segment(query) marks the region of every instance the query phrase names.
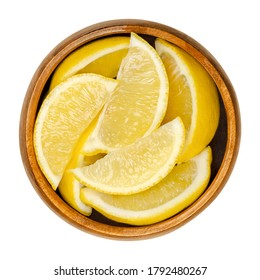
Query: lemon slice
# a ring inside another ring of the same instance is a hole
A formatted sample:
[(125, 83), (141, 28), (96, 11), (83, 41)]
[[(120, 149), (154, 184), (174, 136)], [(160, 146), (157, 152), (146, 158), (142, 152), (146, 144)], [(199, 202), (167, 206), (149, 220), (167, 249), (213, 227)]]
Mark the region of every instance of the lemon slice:
[(105, 78), (102, 76), (94, 74), (79, 74), (68, 79), (53, 89), (43, 102), (38, 113), (34, 130), (34, 145), (37, 159), (40, 167), (54, 189), (56, 189), (64, 172), (64, 170), (70, 159), (74, 148), (81, 134), (88, 126), (94, 118), (100, 111), (114, 90), (118, 83), (113, 79)]
[(80, 197), (83, 202), (90, 205), (105, 216), (113, 220), (133, 225), (146, 225), (162, 221), (178, 213), (190, 205), (201, 196), (208, 184), (210, 177), (210, 167), (212, 159), (211, 149), (207, 146), (199, 155), (184, 163), (175, 166), (168, 176), (166, 177), (153, 187), (143, 192), (131, 195), (112, 195), (101, 193), (89, 188), (82, 188)]
[(217, 88), (213, 80), (201, 64), (196, 61), (193, 57), (183, 50), (178, 47), (167, 42), (161, 39), (156, 39), (155, 44), (156, 49), (160, 56), (165, 66), (169, 80), (169, 97), (168, 106), (163, 123), (170, 121), (177, 116), (180, 116), (186, 129), (186, 141), (183, 153), (178, 160), (182, 161), (186, 161), (200, 152), (210, 143), (216, 131), (218, 125), (220, 112)]
[(51, 80), (50, 89), (51, 90), (61, 82), (75, 74), (82, 73), (93, 73), (103, 75), (103, 76), (112, 78), (116, 77), (122, 60), (127, 53), (130, 41), (129, 37), (118, 36), (114, 36), (96, 40), (85, 45), (76, 50), (66, 57), (60, 64), (55, 71)]
[(143, 138), (137, 139), (135, 143), (120, 149), (116, 149), (97, 161), (93, 164), (85, 167), (73, 169), (72, 171), (78, 181), (84, 185), (101, 192), (113, 194), (130, 194), (140, 192), (154, 185), (169, 173), (176, 163), (177, 158), (181, 151), (184, 143), (184, 135), (185, 133), (183, 124), (180, 118), (176, 119), (155, 130), (149, 135)]
[(83, 152), (89, 154), (99, 152), (109, 152), (117, 148), (123, 147), (132, 143), (138, 138), (146, 136), (159, 126), (165, 114), (168, 100), (168, 78), (163, 64), (159, 56), (153, 47), (135, 33), (131, 33), (130, 44), (128, 54), (123, 60), (120, 67), (117, 78), (119, 80), (119, 84), (110, 100), (105, 106), (95, 129), (83, 148)]

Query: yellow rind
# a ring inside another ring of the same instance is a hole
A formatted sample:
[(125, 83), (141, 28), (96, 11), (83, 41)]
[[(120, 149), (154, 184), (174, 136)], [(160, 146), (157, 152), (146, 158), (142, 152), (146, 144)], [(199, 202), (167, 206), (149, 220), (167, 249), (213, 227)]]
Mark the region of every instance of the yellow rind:
[[(219, 121), (220, 111), (218, 92), (215, 83), (209, 74), (199, 62), (184, 50), (164, 40), (157, 38), (155, 42), (155, 47), (162, 59), (166, 67), (166, 69), (169, 79), (175, 76), (172, 67), (176, 64), (178, 68), (177, 74), (183, 75), (189, 86), (191, 93), (192, 110), (190, 127), (186, 127), (187, 133), (185, 146), (182, 154), (179, 158), (180, 162), (185, 162), (199, 153), (210, 143), (217, 129)], [(168, 108), (166, 112), (165, 120), (168, 121), (179, 115), (182, 119), (182, 115), (185, 111), (183, 107), (185, 105), (178, 103), (185, 101), (176, 98), (169, 102)], [(170, 80), (169, 101), (174, 93), (179, 98), (182, 92), (182, 88), (179, 88), (179, 93), (172, 91), (177, 89), (175, 87), (174, 90)], [(167, 61), (164, 61), (163, 55), (168, 54)], [(173, 64), (169, 64), (169, 59), (173, 59)]]
[(129, 42), (130, 41), (129, 37), (123, 36), (114, 36), (96, 40), (92, 42), (88, 43), (77, 49), (66, 57), (58, 66), (55, 71), (51, 80), (50, 87), (49, 91), (68, 78), (76, 74), (83, 73), (92, 73), (99, 74), (111, 78), (115, 78), (119, 69), (122, 60), (125, 56), (128, 50)]

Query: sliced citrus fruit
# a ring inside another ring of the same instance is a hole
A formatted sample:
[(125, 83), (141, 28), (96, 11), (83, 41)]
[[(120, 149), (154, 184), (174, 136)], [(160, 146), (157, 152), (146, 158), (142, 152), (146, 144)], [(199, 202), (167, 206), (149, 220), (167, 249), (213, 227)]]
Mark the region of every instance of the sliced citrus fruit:
[[(87, 216), (89, 216), (92, 212), (92, 208), (89, 206), (83, 203), (80, 198), (80, 191), (83, 186), (82, 185), (78, 180), (76, 180), (72, 173), (65, 170), (65, 171), (60, 182), (58, 186), (58, 189), (63, 199), (72, 207), (79, 212)], [(70, 164), (68, 167), (76, 167), (83, 166), (84, 164), (84, 157), (82, 154), (80, 157), (79, 155), (78, 160), (77, 160)]]
[(73, 150), (81, 134), (100, 111), (102, 107), (116, 87), (118, 82), (113, 79), (94, 74), (79, 74), (68, 79), (56, 87), (51, 91), (43, 102), (37, 116), (34, 131), (34, 145), (37, 159), (40, 167), (54, 189), (56, 189), (59, 183), (65, 168), (71, 158)]
[(137, 139), (145, 136), (159, 126), (166, 112), (168, 97), (168, 78), (163, 64), (159, 56), (153, 47), (135, 33), (131, 33), (130, 45), (127, 55), (123, 60), (120, 67), (117, 78), (119, 80), (119, 84), (110, 100), (105, 106), (95, 129), (86, 142), (83, 151), (90, 154), (97, 152), (109, 152), (116, 148), (119, 148), (131, 144)]
[(176, 119), (160, 127), (144, 138), (139, 138), (132, 144), (122, 148), (117, 149), (111, 152), (91, 165), (85, 167), (73, 169), (72, 172), (79, 181), (84, 185), (102, 192), (114, 194), (130, 194), (139, 192), (149, 188), (155, 184), (168, 174), (176, 163), (177, 158), (181, 151), (185, 140), (184, 137), (185, 132), (183, 124), (180, 118)]
[(55, 71), (51, 80), (50, 89), (51, 90), (61, 82), (75, 74), (82, 73), (93, 73), (103, 75), (103, 76), (112, 78), (116, 77), (122, 60), (126, 54), (128, 50), (129, 42), (130, 41), (129, 37), (119, 36), (115, 36), (113, 37), (109, 37), (96, 40), (85, 45), (76, 50), (66, 57), (59, 65)]
[(85, 156), (79, 153), (75, 152), (75, 155), (73, 155), (73, 158), (67, 166), (65, 171), (59, 184), (58, 187), (59, 192), (64, 200), (65, 201), (72, 207), (76, 210), (84, 215), (89, 216), (92, 212), (92, 208), (81, 201), (80, 196), (80, 191), (82, 187), (84, 187), (75, 177), (69, 170), (72, 168), (81, 167), (92, 164), (98, 159), (102, 157), (104, 155), (97, 155), (85, 157)]
[(80, 191), (83, 186), (74, 176), (70, 171), (71, 168), (81, 167), (92, 164), (105, 155), (103, 154), (99, 154), (91, 156), (86, 156), (81, 154), (81, 150), (86, 138), (88, 137), (96, 123), (97, 116), (86, 129), (82, 134), (77, 142), (75, 149), (73, 151), (72, 157), (67, 165), (61, 180), (58, 186), (59, 192), (64, 200), (72, 207), (76, 210), (84, 215), (89, 216), (92, 212), (92, 208), (81, 201), (80, 196)]
[(219, 120), (219, 104), (217, 88), (212, 78), (199, 62), (198, 62), (189, 54), (180, 48), (161, 39), (156, 39), (155, 44), (156, 49), (160, 56), (165, 66), (169, 80), (169, 97), (168, 106), (163, 123), (165, 123), (173, 119), (177, 116), (180, 116), (186, 128), (186, 141), (183, 153), (178, 160), (182, 161), (186, 161), (200, 152), (210, 143), (216, 131)]
[(207, 146), (200, 154), (186, 162), (175, 166), (171, 172), (155, 186), (145, 191), (136, 194), (128, 195), (111, 195), (99, 192), (89, 188), (82, 188), (80, 197), (83, 202), (91, 206), (105, 216), (113, 220), (133, 225), (146, 225), (162, 221), (180, 212), (197, 200), (205, 190), (209, 182), (211, 170), (210, 167), (212, 159), (211, 149)]

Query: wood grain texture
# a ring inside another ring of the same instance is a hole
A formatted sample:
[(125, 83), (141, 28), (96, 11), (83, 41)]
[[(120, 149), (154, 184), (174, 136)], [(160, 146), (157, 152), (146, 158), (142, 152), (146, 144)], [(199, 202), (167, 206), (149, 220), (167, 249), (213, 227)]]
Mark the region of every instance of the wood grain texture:
[[(225, 185), (233, 169), (238, 154), (241, 130), (240, 115), (237, 98), (233, 87), (227, 75), (215, 58), (200, 44), (185, 34), (171, 27), (154, 22), (139, 20), (114, 20), (93, 25), (80, 30), (64, 40), (49, 53), (39, 66), (32, 79), (25, 96), (21, 113), (19, 133), (21, 155), (26, 172), (33, 186), (43, 201), (58, 215), (70, 224), (86, 232), (109, 238), (130, 240), (147, 238), (160, 235), (174, 230), (183, 225), (195, 217), (214, 200)], [(53, 190), (38, 166), (33, 145), (33, 132), (35, 119), (48, 85), (51, 75), (57, 66), (66, 56), (79, 47), (89, 42), (105, 36), (124, 35), (129, 35), (130, 32), (134, 32), (145, 38), (152, 46), (155, 38), (159, 37), (182, 48), (200, 62), (212, 77), (218, 88), (221, 106), (220, 123), (215, 136), (211, 143), (213, 154), (212, 173), (209, 186), (200, 198), (189, 207), (173, 217), (159, 223), (148, 226), (131, 226), (119, 224), (108, 220), (95, 212), (89, 217), (85, 217), (66, 204), (61, 198), (58, 193)]]

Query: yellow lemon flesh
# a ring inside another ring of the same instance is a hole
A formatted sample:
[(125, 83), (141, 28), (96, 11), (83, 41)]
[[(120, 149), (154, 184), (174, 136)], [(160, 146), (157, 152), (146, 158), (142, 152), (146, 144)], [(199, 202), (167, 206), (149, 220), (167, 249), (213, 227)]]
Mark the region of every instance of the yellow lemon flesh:
[(102, 75), (106, 77), (112, 78), (116, 77), (122, 60), (125, 56), (128, 50), (130, 38), (129, 37), (119, 36), (115, 36), (96, 40), (85, 45), (77, 49), (65, 58), (59, 65), (55, 71), (51, 80), (50, 89), (51, 90), (63, 81), (72, 76), (76, 74), (83, 73), (93, 73)]
[(126, 56), (121, 63), (117, 77), (119, 84), (110, 100), (105, 106), (101, 114), (96, 127), (86, 142), (82, 152), (89, 154), (93, 154), (99, 152), (109, 152), (115, 149), (134, 143), (136, 139), (146, 136), (159, 126), (166, 112), (168, 97), (168, 78), (163, 64), (155, 49), (144, 40), (133, 32), (131, 35), (129, 50)]
[(55, 191), (64, 172), (65, 168), (72, 156), (73, 150), (81, 134), (88, 126), (95, 117), (100, 111), (111, 95), (118, 83), (113, 79), (105, 78), (102, 76), (94, 74), (79, 74), (68, 79), (53, 89), (47, 96), (43, 102), (37, 116), (34, 131), (34, 144), (37, 160), (41, 169)]
[(149, 135), (143, 138), (139, 138), (132, 144), (122, 148), (117, 149), (111, 152), (91, 165), (74, 169), (71, 171), (81, 184), (105, 193), (116, 194), (123, 194), (127, 195), (140, 192), (151, 187), (167, 175), (175, 165), (178, 157), (182, 150), (185, 139), (185, 132), (183, 124), (180, 118), (176, 119), (155, 130)]
[(128, 195), (111, 195), (99, 192), (89, 188), (82, 188), (80, 197), (83, 202), (90, 205), (105, 216), (113, 220), (133, 225), (146, 225), (162, 221), (178, 213), (190, 205), (199, 198), (206, 188), (210, 178), (210, 167), (212, 159), (211, 149), (207, 146), (200, 154), (186, 162), (175, 166), (170, 173), (155, 186), (145, 191), (136, 194)]
[(170, 121), (178, 116), (182, 118), (186, 131), (186, 141), (183, 153), (179, 158), (180, 162), (186, 161), (200, 152), (210, 143), (216, 131), (219, 120), (219, 102), (217, 89), (213, 80), (203, 66), (190, 55), (182, 49), (161, 39), (156, 39), (155, 43), (155, 47), (161, 58), (165, 66), (169, 80), (169, 97), (168, 106), (163, 123)]

